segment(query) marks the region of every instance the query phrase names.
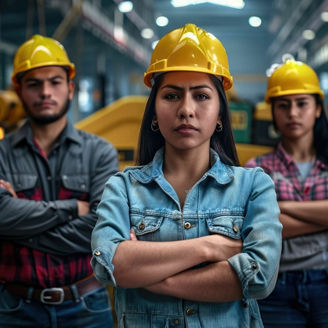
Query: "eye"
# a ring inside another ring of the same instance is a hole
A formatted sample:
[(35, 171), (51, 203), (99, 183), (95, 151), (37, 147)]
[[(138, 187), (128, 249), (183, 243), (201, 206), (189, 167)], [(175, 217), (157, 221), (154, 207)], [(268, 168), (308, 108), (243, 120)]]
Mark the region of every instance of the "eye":
[(177, 93), (173, 92), (168, 92), (170, 93), (165, 93), (163, 96), (163, 98), (170, 101), (174, 101), (179, 99), (179, 95)]
[(211, 98), (206, 94), (204, 93), (197, 93), (195, 96), (196, 99), (202, 101), (209, 99)]
[(278, 109), (285, 110), (289, 108), (289, 104), (287, 103), (277, 102), (275, 107)]
[(297, 106), (301, 108), (302, 107), (308, 106), (306, 105), (308, 104), (307, 101), (301, 101), (297, 103)]

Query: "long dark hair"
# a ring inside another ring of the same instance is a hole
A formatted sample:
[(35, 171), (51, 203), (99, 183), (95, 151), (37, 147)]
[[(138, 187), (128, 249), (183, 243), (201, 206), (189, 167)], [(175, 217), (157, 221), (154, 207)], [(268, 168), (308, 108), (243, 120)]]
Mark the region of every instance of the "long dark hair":
[[(316, 152), (316, 156), (321, 160), (327, 164), (328, 164), (328, 122), (325, 109), (324, 102), (321, 98), (319, 94), (311, 94), (315, 100), (316, 106), (321, 106), (321, 113), (319, 117), (315, 121), (314, 128), (313, 126), (314, 141), (313, 145)], [(275, 100), (278, 98), (272, 98), (271, 107), (273, 121), (275, 129), (279, 131), (276, 124), (274, 117), (274, 112)]]
[[(137, 165), (144, 165), (150, 162), (153, 158), (157, 150), (164, 146), (165, 140), (160, 132), (160, 131), (153, 132), (150, 126), (155, 115), (155, 101), (158, 90), (162, 82), (164, 74), (161, 74), (154, 79), (154, 83), (146, 105), (144, 114), (139, 134), (139, 141), (136, 162)], [(225, 92), (221, 81), (213, 75), (209, 75), (217, 90), (219, 95), (220, 107), (220, 113), (223, 129), (221, 132), (214, 131), (210, 141), (210, 147), (214, 149), (218, 154), (222, 162), (230, 165), (239, 166), (239, 162), (233, 136), (229, 111)]]

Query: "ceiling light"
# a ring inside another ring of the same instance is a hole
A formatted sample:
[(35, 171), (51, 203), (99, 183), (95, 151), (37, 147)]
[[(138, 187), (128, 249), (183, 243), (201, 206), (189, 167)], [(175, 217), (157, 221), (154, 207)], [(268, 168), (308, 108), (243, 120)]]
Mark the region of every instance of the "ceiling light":
[(244, 0), (207, 0), (209, 1), (203, 0), (171, 0), (171, 4), (175, 7), (182, 7), (186, 6), (193, 5), (208, 3), (230, 7), (238, 9), (242, 9), (245, 5)]
[(118, 4), (118, 8), (120, 12), (125, 13), (131, 12), (133, 9), (133, 3), (130, 1), (123, 1)]
[(328, 12), (326, 11), (325, 11), (321, 13), (321, 17), (322, 21), (327, 22), (328, 22)]
[(254, 27), (258, 27), (261, 26), (262, 21), (260, 17), (255, 16), (251, 16), (248, 21), (250, 26)]
[(167, 17), (163, 16), (160, 16), (156, 18), (156, 24), (161, 27), (167, 26), (169, 21)]
[(313, 40), (315, 37), (315, 33), (311, 30), (307, 29), (309, 30), (304, 30), (302, 36), (303, 34), (303, 38), (307, 40)]
[(141, 32), (141, 36), (145, 39), (151, 39), (153, 37), (154, 33), (152, 29), (148, 28), (144, 28)]

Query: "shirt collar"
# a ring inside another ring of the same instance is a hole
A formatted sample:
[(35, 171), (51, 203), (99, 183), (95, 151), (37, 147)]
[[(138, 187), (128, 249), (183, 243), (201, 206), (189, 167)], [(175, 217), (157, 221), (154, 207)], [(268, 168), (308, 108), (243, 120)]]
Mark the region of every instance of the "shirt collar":
[[(147, 183), (155, 179), (164, 174), (162, 170), (163, 165), (163, 161), (164, 147), (161, 147), (156, 153), (152, 161), (148, 164), (143, 167), (136, 167), (134, 170), (132, 167), (131, 173), (135, 178), (141, 182)], [(204, 175), (202, 179), (204, 179), (208, 176), (212, 177), (220, 184), (226, 184), (230, 182), (233, 178), (233, 171), (231, 167), (221, 162), (218, 154), (211, 148), (210, 153), (211, 167)], [(137, 168), (140, 170), (135, 170)]]
[[(30, 125), (29, 120), (27, 120), (22, 127), (17, 130), (13, 136), (12, 141), (12, 147), (16, 147), (19, 143), (25, 140), (29, 144), (33, 145), (33, 139), (32, 130)], [(68, 121), (66, 125), (59, 138), (59, 143), (61, 143), (68, 139), (76, 143), (81, 144), (82, 142), (81, 136), (70, 121)]]

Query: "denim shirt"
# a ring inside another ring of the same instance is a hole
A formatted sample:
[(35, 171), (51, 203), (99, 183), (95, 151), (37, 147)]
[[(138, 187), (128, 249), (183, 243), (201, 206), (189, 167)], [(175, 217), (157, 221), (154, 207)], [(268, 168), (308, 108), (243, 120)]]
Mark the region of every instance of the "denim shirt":
[[(99, 218), (92, 234), (92, 244), (93, 256), (91, 261), (95, 275), (101, 281), (115, 286), (115, 304), (119, 327), (148, 328), (165, 327), (229, 327), (234, 328), (263, 327), (256, 300), (267, 296), (275, 287), (281, 248), (281, 225), (278, 219), (279, 211), (273, 181), (261, 168), (247, 169), (223, 164), (216, 153), (211, 149), (211, 167), (186, 195), (185, 203), (182, 209), (175, 191), (165, 178), (162, 171), (163, 159), (163, 149), (159, 149), (152, 162), (145, 166), (129, 168), (111, 177), (107, 183), (97, 213)], [(242, 239), (243, 245), (242, 252), (227, 259), (241, 281), (243, 297), (240, 301), (218, 303), (189, 301), (165, 295), (154, 294), (141, 288), (128, 289), (117, 286), (113, 274), (114, 268), (112, 262), (116, 249), (120, 242), (127, 240), (132, 226), (139, 240), (150, 241), (169, 241), (195, 238), (211, 234), (220, 234), (235, 239)]]

